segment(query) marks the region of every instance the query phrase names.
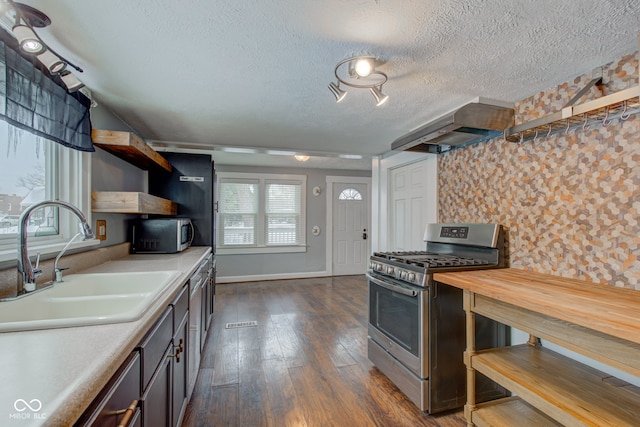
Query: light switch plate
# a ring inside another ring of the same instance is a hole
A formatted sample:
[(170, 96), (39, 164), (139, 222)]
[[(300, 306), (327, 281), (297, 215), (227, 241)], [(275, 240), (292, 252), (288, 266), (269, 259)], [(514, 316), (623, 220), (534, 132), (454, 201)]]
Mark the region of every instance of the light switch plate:
[(96, 225), (95, 232), (97, 239), (102, 240), (106, 240), (106, 220), (96, 220)]

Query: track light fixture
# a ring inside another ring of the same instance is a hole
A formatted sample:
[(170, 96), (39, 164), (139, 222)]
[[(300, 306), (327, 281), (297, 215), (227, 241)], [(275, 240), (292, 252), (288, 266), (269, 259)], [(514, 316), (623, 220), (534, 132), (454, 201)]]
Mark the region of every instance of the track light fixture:
[(379, 87), (374, 87), (370, 88), (370, 91), (374, 97), (376, 101), (376, 106), (379, 106), (385, 103), (388, 99), (388, 95), (383, 94), (381, 90), (381, 86)]
[(340, 90), (339, 83), (340, 85), (339, 81), (337, 85), (336, 84), (332, 82), (329, 84), (329, 88), (336, 98), (336, 102), (338, 103), (342, 101), (346, 96), (347, 92), (341, 89)]
[(385, 103), (389, 97), (382, 92), (382, 85), (387, 82), (388, 78), (386, 74), (380, 71), (376, 70), (376, 63), (380, 63), (375, 56), (355, 56), (340, 61), (335, 68), (334, 73), (337, 79), (337, 83), (330, 82), (329, 89), (335, 97), (337, 102), (341, 102), (345, 97), (347, 92), (340, 88), (340, 84), (359, 89), (368, 89), (374, 97), (376, 101), (376, 107)]
[(36, 55), (40, 54), (46, 50), (45, 46), (39, 39), (33, 30), (29, 27), (25, 25), (20, 24), (16, 24), (12, 29), (13, 32), (18, 42), (20, 49), (26, 53)]
[(37, 56), (37, 58), (43, 65), (47, 67), (48, 71), (53, 75), (60, 74), (65, 70), (67, 66), (66, 62), (65, 62), (49, 51), (45, 50), (44, 52)]
[(79, 72), (83, 72), (82, 68), (72, 63), (58, 54), (45, 43), (35, 32), (34, 27), (39, 28), (43, 28), (51, 24), (51, 21), (47, 15), (40, 11), (28, 5), (17, 3), (12, 0), (6, 0), (13, 10), (15, 15), (15, 24), (12, 29), (12, 31), (18, 42), (20, 48), (24, 53), (35, 56), (47, 69), (53, 75), (60, 75), (62, 81), (70, 92), (77, 91), (85, 85), (67, 69), (68, 66), (73, 68)]

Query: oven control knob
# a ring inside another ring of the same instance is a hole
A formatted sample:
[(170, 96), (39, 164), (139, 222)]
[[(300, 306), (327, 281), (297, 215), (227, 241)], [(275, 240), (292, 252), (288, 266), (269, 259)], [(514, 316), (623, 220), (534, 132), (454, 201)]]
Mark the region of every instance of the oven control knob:
[(400, 273), (400, 279), (402, 280), (406, 280), (407, 274), (407, 272), (403, 270)]
[(389, 273), (390, 275), (394, 273), (394, 268), (389, 266), (389, 268), (388, 266), (386, 271), (388, 275)]
[(413, 282), (415, 281), (416, 277), (415, 273), (409, 273), (407, 279), (408, 281)]

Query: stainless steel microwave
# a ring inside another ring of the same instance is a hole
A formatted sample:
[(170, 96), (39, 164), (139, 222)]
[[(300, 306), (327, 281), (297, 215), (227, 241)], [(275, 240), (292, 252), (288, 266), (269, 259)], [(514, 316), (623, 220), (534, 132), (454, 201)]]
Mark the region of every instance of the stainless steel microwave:
[(175, 253), (180, 252), (188, 248), (192, 244), (194, 233), (194, 229), (191, 220), (187, 218), (163, 218), (159, 219), (145, 219), (136, 221), (132, 224), (131, 233), (131, 253)]

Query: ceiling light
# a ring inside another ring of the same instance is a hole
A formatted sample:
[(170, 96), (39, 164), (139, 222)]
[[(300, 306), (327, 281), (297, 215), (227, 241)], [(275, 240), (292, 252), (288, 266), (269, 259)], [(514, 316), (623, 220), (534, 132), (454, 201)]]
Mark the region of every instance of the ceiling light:
[(370, 58), (360, 58), (355, 62), (355, 66), (354, 68), (357, 75), (361, 77), (366, 77), (370, 75), (373, 70), (373, 66), (372, 62)]
[(73, 74), (67, 71), (60, 75), (63, 82), (67, 88), (69, 92), (74, 92), (84, 87), (84, 84)]
[(337, 103), (341, 102), (346, 96), (347, 92), (339, 88), (339, 82), (337, 86), (335, 83), (331, 82), (329, 86), (330, 91), (334, 94)]
[(342, 101), (345, 97), (347, 92), (339, 88), (341, 84), (358, 89), (369, 89), (375, 98), (377, 107), (388, 101), (389, 96), (382, 93), (382, 86), (387, 82), (388, 78), (385, 73), (375, 69), (375, 65), (379, 62), (375, 56), (355, 56), (343, 60), (338, 63), (335, 68), (334, 73), (338, 83), (329, 83), (329, 89), (335, 97), (337, 102)]
[(44, 44), (40, 40), (32, 29), (25, 25), (19, 24), (14, 26), (12, 30), (17, 40), (21, 50), (26, 53), (36, 55), (44, 52), (46, 48)]
[(65, 70), (67, 65), (64, 61), (49, 51), (45, 51), (37, 56), (37, 59), (46, 67), (52, 75), (59, 74)]
[(294, 155), (295, 159), (301, 162), (305, 162), (309, 160), (310, 157), (306, 155)]
[(370, 90), (376, 101), (376, 106), (379, 106), (385, 103), (388, 99), (388, 95), (383, 94), (381, 90), (381, 87), (371, 87)]
[(67, 70), (67, 65), (80, 72), (84, 72), (81, 68), (64, 58), (48, 46), (45, 43), (35, 32), (34, 28), (44, 28), (51, 24), (51, 21), (47, 15), (37, 9), (21, 3), (17, 3), (11, 0), (5, 2), (12, 7), (15, 14), (15, 24), (12, 29), (12, 31), (18, 42), (20, 49), (25, 53), (32, 55), (36, 55), (38, 60), (46, 67), (50, 74), (55, 75), (60, 75), (61, 80), (70, 92), (76, 91), (85, 86), (77, 77)]

